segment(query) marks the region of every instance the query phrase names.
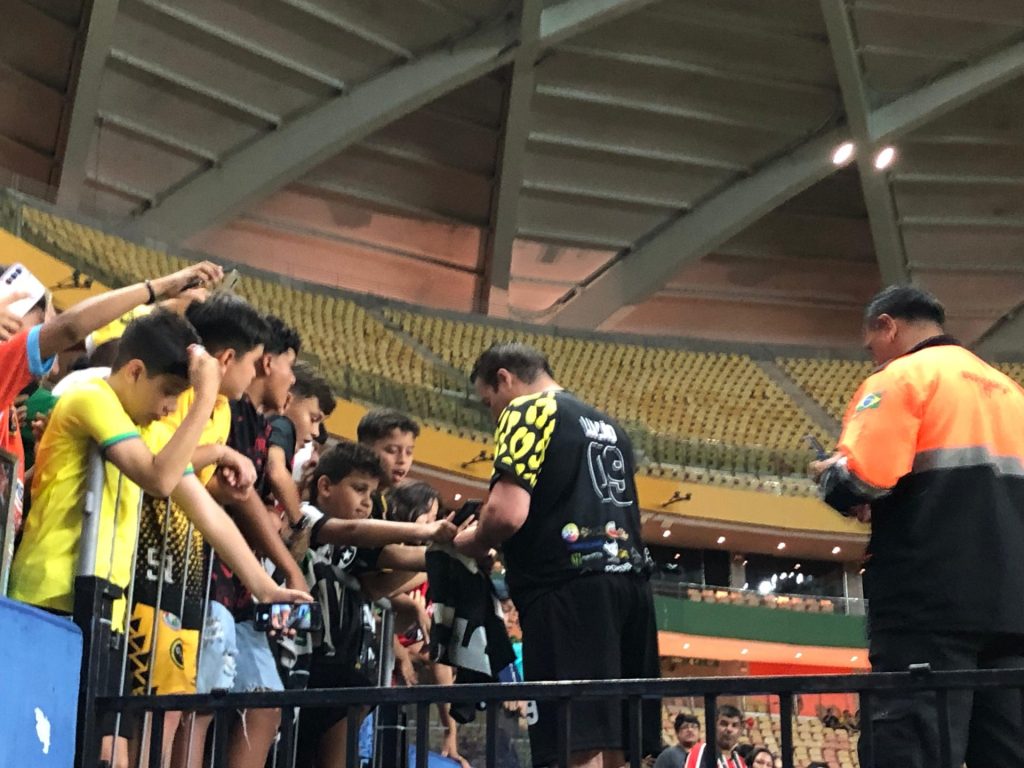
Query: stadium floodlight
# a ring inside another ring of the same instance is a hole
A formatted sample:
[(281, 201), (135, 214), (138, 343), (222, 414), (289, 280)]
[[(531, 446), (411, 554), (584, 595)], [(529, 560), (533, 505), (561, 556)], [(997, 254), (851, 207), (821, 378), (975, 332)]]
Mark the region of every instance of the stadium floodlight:
[(841, 550), (840, 546), (835, 546), (831, 551), (833, 555), (835, 555), (840, 554)]
[(777, 549), (781, 551), (781, 550), (785, 550), (786, 546), (785, 542), (779, 542), (777, 546)]
[(718, 537), (717, 542), (719, 545), (723, 544), (727, 541), (725, 536), (722, 536)]
[(667, 529), (663, 531), (663, 538), (668, 538), (671, 534), (670, 530)]
[(854, 156), (855, 150), (855, 146), (853, 142), (844, 142), (834, 149), (831, 159), (834, 165), (839, 166), (846, 165)]
[(895, 147), (887, 146), (879, 151), (876, 155), (873, 162), (876, 169), (880, 171), (887, 169), (894, 162), (896, 155)]

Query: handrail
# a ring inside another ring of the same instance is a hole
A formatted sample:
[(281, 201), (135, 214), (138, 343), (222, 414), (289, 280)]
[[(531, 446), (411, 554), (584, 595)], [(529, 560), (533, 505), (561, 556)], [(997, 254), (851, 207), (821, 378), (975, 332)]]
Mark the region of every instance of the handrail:
[(431, 685), (414, 687), (322, 689), (298, 691), (228, 693), (201, 695), (182, 694), (151, 696), (97, 697), (96, 702), (101, 711), (144, 712), (165, 712), (194, 708), (228, 711), (238, 709), (394, 704), (470, 703), (484, 701), (547, 700), (569, 698), (574, 700), (637, 697), (647, 700), (698, 696), (783, 695), (794, 694), (908, 692), (1024, 688), (1024, 669), (931, 671), (925, 668), (909, 672), (749, 677), (713, 677), (467, 684), (448, 686)]

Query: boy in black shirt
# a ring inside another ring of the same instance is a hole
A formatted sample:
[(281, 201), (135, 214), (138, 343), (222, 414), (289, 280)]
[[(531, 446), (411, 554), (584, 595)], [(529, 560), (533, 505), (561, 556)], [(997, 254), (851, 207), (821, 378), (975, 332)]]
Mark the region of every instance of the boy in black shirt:
[[(266, 469), (271, 427), (268, 416), (283, 411), (295, 379), (292, 369), (301, 344), (299, 334), (273, 315), (265, 317), (269, 328), (262, 357), (257, 361), (255, 378), (240, 399), (231, 402), (231, 427), (227, 445), (250, 459), (258, 476), (251, 492), (232, 497), (232, 491), (221, 482), (220, 496), (254, 549), (275, 564), (290, 588), (306, 589), (304, 576), (272, 522), (265, 505), (271, 501)], [(201, 694), (219, 688), (237, 691), (284, 690), (266, 634), (254, 630), (254, 601), (251, 593), (218, 557), (212, 565), (209, 611), (200, 660), (197, 687)], [(263, 768), (280, 722), (280, 709), (245, 710), (233, 729), (229, 749), (231, 768)], [(210, 716), (197, 716), (192, 740), (193, 750), (203, 743)]]
[[(478, 394), (498, 422), (491, 490), (477, 526), (458, 535), (455, 547), (468, 556), (485, 559), (493, 547), (502, 547), (510, 594), (518, 609), (523, 633), (524, 675), (527, 680), (654, 678), (659, 676), (655, 614), (648, 580), (649, 556), (642, 540), (631, 443), (627, 435), (611, 418), (564, 391), (554, 379), (549, 363), (541, 353), (521, 344), (497, 344), (479, 356), (471, 375)], [(574, 704), (572, 716), (572, 766), (621, 766), (628, 733), (620, 701)], [(557, 757), (557, 713), (553, 702), (539, 702), (537, 722), (529, 727), (534, 766), (552, 765)], [(643, 704), (643, 754), (654, 755), (660, 750), (660, 709), (657, 702)]]
[[(358, 547), (368, 547), (381, 554), (381, 559), (412, 569), (425, 569), (425, 546), (399, 546), (427, 541), (451, 541), (457, 530), (450, 520), (421, 523), (404, 523), (371, 519), (372, 496), (388, 476), (374, 453), (362, 446), (344, 440), (324, 453), (314, 470), (310, 504), (303, 505), (303, 513), (311, 522), (311, 546), (304, 562), (307, 581), (323, 612), (323, 632), (314, 638), (311, 658), (296, 658), (288, 666), (305, 665), (310, 670), (309, 688), (331, 688), (375, 685), (369, 643), (374, 629), (369, 600), (352, 573), (358, 569)], [(299, 765), (335, 765), (344, 760), (347, 736), (346, 709), (310, 709), (300, 715)]]
[[(380, 461), (385, 474), (379, 489), (373, 495), (373, 509), (372, 516), (378, 519), (389, 519), (387, 492), (401, 483), (408, 475), (412, 467), (416, 440), (420, 433), (420, 425), (406, 414), (394, 409), (382, 408), (371, 410), (364, 415), (357, 427), (358, 442), (375, 453)], [(393, 567), (383, 563), (378, 563), (379, 553), (371, 550), (360, 550), (360, 559), (368, 565), (359, 573), (364, 589), (375, 598), (384, 596), (401, 595), (421, 584), (426, 576), (399, 570), (384, 574), (375, 569)], [(395, 609), (404, 609), (401, 598)]]
[(291, 388), (288, 404), (281, 415), (272, 417), (266, 469), (269, 485), (277, 506), (291, 529), (293, 540), (302, 530), (301, 501), (298, 488), (292, 476), (293, 461), (296, 451), (318, 435), (324, 419), (332, 413), (336, 405), (329, 383), (310, 366), (300, 362), (293, 366), (295, 381)]

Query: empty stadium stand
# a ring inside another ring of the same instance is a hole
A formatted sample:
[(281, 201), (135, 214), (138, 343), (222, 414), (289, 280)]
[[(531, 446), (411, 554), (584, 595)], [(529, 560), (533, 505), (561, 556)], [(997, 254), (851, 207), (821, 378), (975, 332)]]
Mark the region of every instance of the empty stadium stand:
[[(477, 354), (495, 341), (520, 340), (548, 353), (564, 386), (613, 413), (632, 434), (642, 470), (653, 476), (786, 495), (813, 495), (814, 487), (801, 477), (808, 456), (801, 437), (812, 434), (829, 446), (837, 435), (807, 414), (749, 354), (694, 349), (610, 337), (544, 332), (532, 327), (451, 316), (363, 300), (334, 291), (247, 269), (237, 290), (263, 311), (273, 311), (302, 332), (305, 354), (318, 363), (345, 398), (411, 410), (432, 425), (484, 443), (492, 428), (488, 415), (473, 399), (466, 374)], [(187, 260), (158, 248), (144, 246), (50, 212), (45, 206), (10, 192), (0, 199), (0, 225), (103, 283), (116, 286), (182, 267)], [(871, 369), (865, 361), (781, 356), (775, 362), (806, 393), (838, 420), (857, 385)], [(1024, 365), (1013, 369), (1021, 379)]]
[(383, 314), (458, 370), (468, 370), (478, 352), (495, 342), (519, 340), (542, 349), (556, 364), (559, 381), (585, 399), (598, 402), (624, 422), (642, 424), (653, 434), (700, 441), (696, 455), (671, 456), (670, 463), (722, 466), (716, 454), (716, 446), (761, 448), (757, 456), (741, 457), (732, 464), (737, 471), (786, 475), (777, 460), (799, 461), (792, 451), (800, 447), (802, 435), (811, 433), (823, 440), (831, 439), (820, 426), (814, 423), (749, 356), (735, 353), (696, 352), (677, 348), (595, 340), (536, 332), (515, 328), (386, 308)]
[(842, 598), (832, 598), (809, 595), (783, 594), (772, 593), (763, 595), (754, 590), (748, 590), (696, 585), (671, 580), (661, 581), (655, 578), (651, 583), (655, 594), (684, 598), (693, 602), (768, 608), (813, 613), (843, 613), (848, 611)]
[(866, 360), (853, 360), (814, 358), (777, 358), (777, 362), (783, 369), (802, 389), (825, 409), (836, 421), (841, 421), (847, 406), (861, 383), (873, 370), (872, 364)]

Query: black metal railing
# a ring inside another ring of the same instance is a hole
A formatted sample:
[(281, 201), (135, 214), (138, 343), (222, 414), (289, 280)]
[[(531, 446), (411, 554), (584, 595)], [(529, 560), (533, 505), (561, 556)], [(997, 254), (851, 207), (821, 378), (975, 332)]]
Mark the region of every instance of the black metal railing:
[[(350, 714), (347, 766), (358, 766), (357, 745), (358, 718), (353, 715), (361, 708), (387, 705), (415, 708), (415, 768), (427, 767), (427, 724), (429, 707), (437, 702), (486, 704), (486, 766), (496, 765), (496, 721), (501, 701), (554, 701), (558, 704), (559, 722), (558, 754), (561, 765), (569, 765), (573, 702), (612, 699), (622, 701), (628, 710), (630, 768), (641, 767), (642, 703), (677, 697), (695, 697), (703, 700), (708, 744), (715, 744), (714, 721), (719, 697), (763, 695), (778, 697), (782, 768), (794, 768), (793, 744), (794, 696), (833, 693), (859, 693), (861, 715), (860, 756), (862, 768), (873, 766), (874, 740), (872, 725), (873, 701), (880, 694), (933, 692), (938, 724), (940, 765), (951, 764), (949, 693), (960, 690), (1024, 689), (1024, 669), (932, 672), (928, 667), (900, 673), (739, 678), (666, 678), (655, 680), (625, 680), (435, 686), (408, 688), (374, 688), (227, 694), (96, 698), (96, 713), (117, 712), (153, 715), (153, 743), (159, 743), (163, 713), (181, 710), (213, 711), (219, 734), (226, 732), (226, 719), (241, 709), (268, 708), (281, 709), (289, 716), (294, 709), (347, 708)], [(224, 766), (226, 741), (214, 737), (213, 768)], [(710, 748), (705, 753), (707, 768), (717, 764), (718, 755)]]

